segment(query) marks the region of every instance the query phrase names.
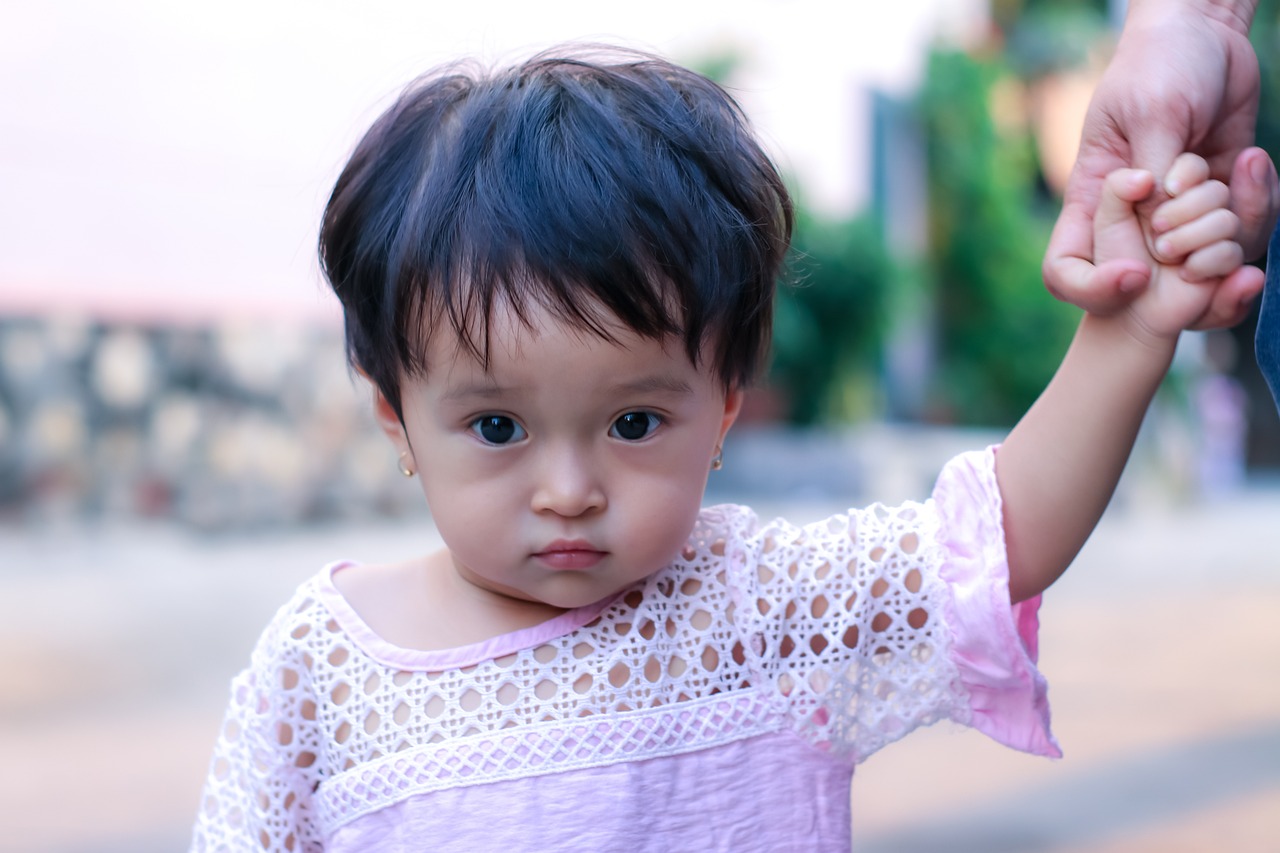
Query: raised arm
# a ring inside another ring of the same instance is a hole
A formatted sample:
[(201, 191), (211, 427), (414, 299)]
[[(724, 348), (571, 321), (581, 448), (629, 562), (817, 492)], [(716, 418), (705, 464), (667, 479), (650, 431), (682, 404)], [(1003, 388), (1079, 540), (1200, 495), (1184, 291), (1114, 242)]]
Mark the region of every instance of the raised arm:
[(1161, 237), (1170, 253), (1187, 259), (1184, 266), (1160, 265), (1151, 258), (1134, 206), (1150, 197), (1156, 185), (1151, 172), (1122, 169), (1104, 179), (1090, 237), (1100, 262), (1149, 269), (1150, 284), (1122, 310), (1109, 315), (1086, 314), (1061, 367), (1041, 397), (1018, 424), (996, 455), (996, 474), (1003, 500), (1012, 600), (1019, 601), (1041, 592), (1065, 570), (1091, 533), (1111, 497), (1133, 445), (1146, 408), (1171, 361), (1180, 331), (1198, 323), (1212, 310), (1218, 276), (1238, 276), (1243, 287), (1256, 289), (1261, 286), (1262, 271), (1241, 265), (1242, 251), (1234, 239), (1239, 221), (1227, 208), (1229, 190), (1220, 182), (1206, 180), (1210, 169), (1203, 159), (1189, 156), (1179, 159), (1169, 173), (1178, 195), (1155, 210), (1153, 218), (1166, 226)]
[[(1133, 0), (1115, 53), (1090, 103), (1076, 164), (1066, 190), (1063, 210), (1054, 230), (1044, 264), (1045, 283), (1056, 296), (1097, 314), (1119, 311), (1147, 282), (1115, 264), (1094, 263), (1092, 222), (1105, 176), (1117, 168), (1140, 167), (1162, 178), (1177, 155), (1187, 150), (1208, 160), (1212, 176), (1231, 187), (1231, 207), (1241, 222), (1237, 238), (1248, 260), (1261, 256), (1280, 207), (1275, 171), (1264, 151), (1253, 146), (1260, 87), (1258, 64), (1247, 35), (1256, 9), (1257, 0)], [(1257, 292), (1255, 276), (1225, 279), (1197, 327), (1230, 326), (1242, 320)], [(1141, 210), (1146, 214), (1165, 196), (1157, 191)], [(1177, 257), (1162, 257), (1165, 262), (1179, 262)]]

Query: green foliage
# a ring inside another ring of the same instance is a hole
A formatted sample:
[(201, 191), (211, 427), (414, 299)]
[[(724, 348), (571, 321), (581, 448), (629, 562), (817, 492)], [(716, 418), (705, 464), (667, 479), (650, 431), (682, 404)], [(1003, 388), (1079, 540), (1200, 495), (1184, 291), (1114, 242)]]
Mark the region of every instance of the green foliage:
[(723, 86), (730, 86), (734, 77), (746, 63), (746, 56), (742, 50), (730, 44), (688, 60), (686, 66)]
[(1257, 129), (1257, 144), (1275, 158), (1280, 157), (1280, 0), (1261, 0), (1257, 8), (1251, 33), (1251, 39), (1258, 57), (1261, 76), (1261, 95)]
[[(1079, 314), (1053, 299), (1043, 287), (1039, 268), (1057, 205), (1037, 193), (1038, 166), (1028, 133), (997, 130), (989, 109), (993, 86), (1013, 76), (1001, 59), (941, 51), (933, 53), (919, 105), (927, 152), (930, 215), (928, 256), (924, 259), (890, 259), (879, 224), (867, 216), (841, 221), (826, 219), (799, 204), (789, 284), (779, 290), (774, 323), (774, 357), (768, 381), (784, 395), (787, 421), (797, 424), (847, 421), (876, 414), (881, 408), (881, 360), (891, 312), (919, 310), (919, 300), (906, 293), (934, 293), (938, 320), (935, 412), (941, 419), (974, 424), (1011, 424), (1034, 400), (1055, 370)], [(729, 81), (742, 62), (739, 53), (729, 50), (705, 57), (695, 65), (718, 81)], [(1074, 20), (1071, 0), (1013, 4), (1018, 12), (1045, 5), (1046, 20)]]
[(935, 281), (938, 315), (938, 386), (934, 395), (941, 405), (940, 418), (971, 424), (1010, 424), (1033, 403), (1055, 370), (1079, 315), (1076, 310), (1053, 299), (1045, 290), (1040, 272), (1044, 249), (1058, 208), (1036, 192), (1038, 169), (1028, 132), (996, 128), (989, 107), (994, 86), (1011, 78), (999, 59), (938, 50), (931, 55), (919, 104), (926, 142), (930, 208), (929, 263)]
[(1043, 0), (1035, 3), (1028, 3), (1015, 19), (1004, 23), (1007, 34), (1003, 57), (1020, 78), (1028, 80), (1063, 69), (1081, 67), (1089, 63), (1091, 52), (1095, 50), (1100, 41), (1108, 37), (1109, 29), (1105, 5), (1077, 0)]
[[(781, 393), (786, 421), (799, 425), (847, 421), (869, 415), (876, 405), (876, 367), (882, 342), (883, 292), (890, 265), (879, 229), (868, 219), (836, 220), (816, 215), (797, 198), (796, 227), (785, 280), (776, 294), (773, 330), (773, 354), (767, 382)], [(747, 61), (747, 55), (731, 44), (691, 60), (689, 66), (722, 85), (732, 87), (733, 79)]]
[(787, 392), (787, 419), (794, 424), (843, 421), (867, 416), (876, 405), (875, 370), (882, 341), (886, 282), (890, 279), (890, 265), (878, 227), (868, 218), (840, 221), (820, 218), (801, 208), (798, 214), (788, 283), (779, 289), (774, 320), (774, 358), (770, 373), (771, 384)]

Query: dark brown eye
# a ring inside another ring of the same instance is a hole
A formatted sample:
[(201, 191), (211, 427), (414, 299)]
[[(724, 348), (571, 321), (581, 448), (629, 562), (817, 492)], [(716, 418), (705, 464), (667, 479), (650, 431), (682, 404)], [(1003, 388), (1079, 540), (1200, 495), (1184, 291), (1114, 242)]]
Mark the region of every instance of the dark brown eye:
[(471, 425), (472, 431), (485, 442), (494, 445), (504, 445), (524, 438), (526, 434), (523, 428), (510, 417), (493, 415), (479, 417)]
[(645, 438), (655, 430), (661, 422), (659, 416), (649, 412), (638, 411), (636, 412), (629, 412), (619, 417), (611, 427), (610, 434), (618, 438), (629, 441), (635, 441)]

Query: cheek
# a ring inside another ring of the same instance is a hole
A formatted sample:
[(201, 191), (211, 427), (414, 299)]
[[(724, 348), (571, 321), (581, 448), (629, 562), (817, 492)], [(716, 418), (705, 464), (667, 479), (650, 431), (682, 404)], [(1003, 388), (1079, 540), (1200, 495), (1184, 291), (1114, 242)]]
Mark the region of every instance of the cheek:
[(518, 507), (514, 504), (517, 492), (506, 479), (478, 470), (477, 460), (469, 458), (464, 450), (456, 453), (442, 452), (425, 461), (420, 473), (422, 490), (426, 498), (433, 522), (450, 549), (456, 552), (469, 551), (486, 542), (499, 543), (506, 532), (513, 529), (512, 525)]
[(706, 481), (707, 459), (698, 460), (703, 454), (689, 454), (685, 465), (634, 476), (625, 501), (618, 501), (614, 508), (622, 513), (628, 527), (630, 544), (639, 560), (652, 565), (653, 570), (670, 561), (682, 548), (694, 526), (701, 504)]

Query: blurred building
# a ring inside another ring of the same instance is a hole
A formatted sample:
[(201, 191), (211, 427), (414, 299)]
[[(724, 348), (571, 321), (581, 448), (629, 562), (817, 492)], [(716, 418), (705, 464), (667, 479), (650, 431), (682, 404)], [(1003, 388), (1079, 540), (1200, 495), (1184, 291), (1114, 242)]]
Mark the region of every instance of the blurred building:
[(87, 0), (57, 0), (9, 10), (0, 37), (0, 102), (5, 105), (0, 168), (0, 454), (0, 505), (7, 516), (25, 519), (87, 514), (162, 514), (211, 528), (400, 509), (415, 503), (344, 364), (335, 302), (324, 290), (314, 258), (315, 231), (328, 189), (355, 139), (401, 86), (431, 65), (468, 54), (496, 63), (565, 40), (600, 40), (653, 49), (693, 64), (732, 54), (736, 69), (732, 85), (786, 171), (796, 176), (809, 204), (844, 212), (865, 204), (871, 87), (909, 92), (931, 39), (967, 37), (986, 22), (982, 0), (921, 0), (863, 11), (853, 25), (832, 26), (830, 7), (816, 0), (648, 4), (644, 8), (577, 2), (535, 7), (512, 2), (488, 4), (482, 17), (469, 8), (396, 2), (359, 6), (289, 2), (265, 5), (238, 0), (212, 7), (183, 7), (152, 0), (101, 5)]
[[(232, 2), (201, 8), (144, 0), (103, 5), (87, 0), (56, 0), (9, 10), (0, 33), (0, 187), (0, 515), (22, 519), (118, 513), (172, 516), (209, 528), (393, 511), (419, 505), (343, 364), (339, 317), (314, 262), (315, 230), (328, 189), (355, 139), (402, 85), (428, 66), (465, 54), (498, 63), (565, 40), (602, 40), (656, 50), (694, 65), (733, 56), (732, 87), (808, 206), (841, 215), (879, 203), (893, 248), (907, 255), (919, 251), (928, 199), (909, 104), (930, 43), (976, 44), (989, 32), (985, 0), (919, 0), (859, 9), (852, 23), (819, 0), (723, 0), (689, 5), (663, 0), (640, 7), (570, 1), (536, 8), (512, 2), (489, 3), (482, 18), (469, 9), (401, 1), (367, 5)], [(889, 349), (891, 412), (918, 412), (931, 366), (928, 304), (899, 311)]]

